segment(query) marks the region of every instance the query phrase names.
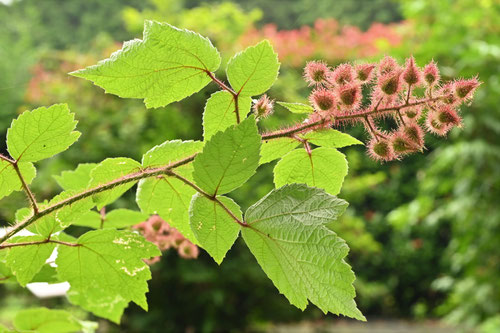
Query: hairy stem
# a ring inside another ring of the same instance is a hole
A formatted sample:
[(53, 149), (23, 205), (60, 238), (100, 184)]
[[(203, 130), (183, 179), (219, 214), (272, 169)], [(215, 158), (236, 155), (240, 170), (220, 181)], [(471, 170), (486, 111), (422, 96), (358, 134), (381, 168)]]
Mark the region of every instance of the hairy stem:
[(34, 195), (28, 186), (21, 173), (18, 165), (15, 161), (12, 165), (17, 174), (19, 179), (21, 182), (23, 189), (27, 196), (30, 202), (32, 207), (35, 214), (38, 213), (39, 209), (35, 198)]
[(213, 73), (207, 70), (205, 72), (214, 83), (215, 83), (224, 90), (228, 91), (233, 97), (233, 98), (235, 105), (235, 110), (234, 110), (236, 117), (236, 123), (238, 124), (240, 123), (239, 104), (239, 93), (236, 92), (222, 81), (216, 77)]
[(242, 221), (236, 217), (232, 211), (228, 208), (218, 199), (216, 195), (211, 195), (202, 190), (202, 189), (195, 184), (189, 180), (170, 170), (167, 174), (176, 178), (180, 180), (197, 191), (197, 192), (201, 194), (210, 200), (214, 201), (215, 202), (224, 209), (233, 220), (240, 225), (244, 227), (248, 226), (246, 222)]
[(53, 243), (72, 247), (81, 246), (80, 244), (74, 243), (65, 242), (56, 240), (46, 239), (46, 240), (31, 242), (8, 243), (6, 244), (0, 245), (0, 250), (2, 249), (15, 247), (20, 246), (25, 246), (38, 245), (50, 243)]
[(194, 160), (196, 154), (162, 167), (150, 169), (145, 169), (135, 173), (129, 174), (109, 182), (87, 190), (61, 201), (36, 212), (31, 217), (15, 226), (0, 239), (0, 244), (4, 242), (21, 230), (32, 224), (40, 218), (66, 206), (83, 199), (90, 197), (94, 195), (127, 183), (134, 182), (143, 179), (161, 175), (166, 173), (167, 171), (188, 163)]

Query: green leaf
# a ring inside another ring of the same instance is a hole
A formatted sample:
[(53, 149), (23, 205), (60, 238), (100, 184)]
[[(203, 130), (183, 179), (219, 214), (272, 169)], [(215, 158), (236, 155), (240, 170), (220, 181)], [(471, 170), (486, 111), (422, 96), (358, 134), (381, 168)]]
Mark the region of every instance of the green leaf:
[[(89, 187), (96, 187), (107, 183), (111, 181), (132, 173), (137, 172), (141, 169), (141, 164), (129, 158), (107, 158), (91, 171), (91, 180), (89, 183)], [(94, 202), (96, 203), (99, 210), (106, 205), (111, 203), (118, 199), (124, 193), (133, 186), (137, 182), (130, 182), (125, 184), (117, 186), (110, 190), (94, 195)]]
[[(216, 133), (236, 124), (235, 104), (233, 95), (226, 91), (222, 90), (214, 93), (207, 101), (203, 115), (204, 140), (207, 141)], [(245, 117), (250, 111), (252, 101), (250, 97), (238, 96), (238, 110), (240, 116)]]
[(344, 179), (347, 174), (348, 170), (347, 162), (343, 154), (332, 148), (325, 148), (321, 147), (313, 150), (310, 155), (303, 149), (299, 149), (292, 151), (283, 157), (277, 164), (274, 169), (274, 182), (277, 188), (286, 184), (301, 183), (316, 187), (322, 188), (331, 194), (335, 195), (339, 193)]
[(79, 164), (75, 170), (63, 171), (60, 176), (55, 175), (53, 176), (59, 186), (65, 190), (83, 190), (88, 188), (88, 185), (91, 179), (91, 171), (99, 164), (93, 163), (86, 163), (82, 164)]
[(196, 184), (211, 195), (227, 193), (239, 187), (247, 181), (255, 172), (258, 166), (259, 160), (259, 154), (261, 143), (261, 136), (259, 135), (254, 117), (250, 116), (238, 125), (227, 128), (224, 132), (220, 132), (214, 135), (206, 144), (201, 153), (197, 155), (193, 163), (194, 169), (193, 176)]
[(68, 333), (82, 330), (82, 325), (71, 313), (63, 310), (53, 310), (45, 308), (32, 308), (22, 310), (17, 313), (14, 320), (14, 325), (16, 329), (25, 332), (25, 331), (41, 333)]
[(311, 113), (315, 110), (312, 106), (300, 103), (277, 102), (276, 102), (278, 104), (284, 107), (293, 113), (301, 113), (299, 114), (307, 113)]
[(53, 283), (57, 283), (61, 282), (58, 278), (56, 268), (52, 266), (49, 264), (44, 264), (40, 270), (33, 278), (30, 282), (32, 283), (37, 282), (43, 282), (51, 284)]
[(8, 266), (6, 265), (5, 258), (8, 252), (4, 249), (5, 250), (0, 250), (0, 284), (5, 283), (15, 283), (15, 279), (13, 274)]
[(138, 187), (136, 201), (142, 212), (148, 214), (158, 214), (164, 220), (179, 231), (182, 235), (193, 243), (197, 243), (196, 239), (189, 225), (189, 215), (188, 211), (192, 196), (197, 192), (194, 189), (181, 181), (175, 178), (163, 176), (162, 178), (153, 178), (141, 180)]
[[(4, 160), (0, 160), (0, 199), (11, 194), (14, 191), (19, 191), (23, 189), (22, 184), (17, 173), (14, 168), (12, 164)], [(32, 163), (26, 162), (19, 162), (18, 165), (20, 171), (26, 183), (29, 185), (36, 176), (36, 169)]]
[(48, 108), (44, 107), (38, 108), (32, 111), (24, 111), (17, 119), (13, 121), (7, 133), (7, 147), (10, 155), (16, 160), (26, 162), (34, 162), (51, 157), (65, 150), (79, 138), (80, 132), (74, 131), (77, 122), (66, 104), (57, 104)]
[(101, 216), (99, 212), (92, 210), (86, 213), (82, 214), (76, 221), (72, 223), (72, 225), (86, 227), (96, 229), (100, 229), (101, 225)]
[(120, 208), (122, 209), (116, 209), (106, 214), (106, 218), (104, 220), (104, 228), (124, 228), (132, 226), (142, 222), (146, 220), (150, 216), (134, 210), (126, 209)]
[(345, 133), (332, 129), (320, 129), (322, 130), (312, 131), (300, 136), (303, 137), (302, 138), (315, 145), (324, 147), (337, 148), (358, 144), (363, 144), (362, 142), (351, 136)]
[(242, 229), (242, 235), (249, 248), (266, 274), (273, 282), (280, 292), (284, 294), (292, 304), (303, 310), (310, 301), (326, 313), (340, 314), (360, 320), (366, 320), (354, 302), (355, 291), (352, 285), (355, 277), (350, 267), (344, 260), (348, 252), (348, 245), (332, 231), (325, 227), (324, 224), (335, 219), (346, 207), (347, 203), (316, 188), (310, 188), (302, 184), (294, 184), (274, 190), (248, 209), (245, 215), (245, 219), (249, 226)]
[(141, 236), (136, 233), (128, 231), (111, 229), (104, 229), (87, 232), (78, 239), (77, 246), (59, 246), (56, 262), (59, 276), (61, 280), (68, 281), (71, 286), (68, 295), (70, 301), (97, 315), (118, 323), (123, 312), (128, 303), (132, 301), (147, 311), (147, 303), (145, 294), (148, 290), (147, 280), (152, 277), (149, 268), (142, 260), (162, 254), (156, 246), (148, 242)]
[(232, 87), (239, 95), (252, 96), (258, 95), (267, 91), (273, 84), (276, 80), (278, 75), (280, 64), (278, 60), (278, 55), (274, 51), (269, 41), (265, 40), (237, 54), (228, 62), (227, 69), (227, 77)]
[(294, 149), (299, 145), (298, 141), (294, 139), (286, 137), (282, 137), (284, 138), (280, 138), (269, 140), (267, 140), (262, 143), (261, 152), (260, 164), (264, 164), (270, 162), (274, 160), (282, 157)]
[(142, 167), (157, 167), (167, 165), (174, 162), (180, 161), (193, 155), (201, 151), (203, 147), (204, 143), (200, 141), (189, 141), (174, 140), (170, 141), (167, 141), (159, 145), (152, 148), (152, 149), (145, 153), (142, 159)]
[(148, 108), (161, 107), (189, 96), (205, 87), (211, 80), (205, 72), (214, 72), (219, 68), (221, 59), (219, 53), (209, 40), (191, 31), (176, 28), (168, 24), (151, 21), (145, 21), (143, 40), (137, 39), (124, 43), (122, 49), (112, 54), (111, 57), (85, 69), (70, 73), (75, 76), (84, 78), (103, 88), (108, 93), (114, 94), (124, 98), (142, 98)]
[[(196, 194), (192, 199), (189, 211), (191, 229), (202, 247), (210, 254), (220, 266), (226, 254), (234, 243), (238, 236), (240, 227), (220, 204), (200, 194)], [(239, 206), (229, 198), (220, 196), (216, 198), (235, 215), (238, 219), (242, 220), (242, 214)]]
[[(55, 243), (44, 243), (42, 244), (9, 247), (6, 257), (6, 264), (15, 276), (22, 287), (26, 286), (40, 270), (52, 253), (55, 247)], [(37, 242), (45, 240), (46, 238), (42, 236), (37, 235), (33, 236), (15, 237), (8, 242), (10, 243)]]
[[(75, 222), (84, 214), (95, 206), (94, 201), (90, 198), (86, 198), (64, 206), (38, 219), (26, 228), (30, 232), (47, 237), (54, 233), (55, 233), (64, 229)], [(42, 210), (62, 202), (73, 196), (76, 192), (72, 191), (65, 191), (51, 199), (51, 201), (39, 204), (39, 208)], [(16, 211), (16, 222), (20, 223), (30, 218), (33, 214), (33, 209), (24, 207)]]
[[(64, 206), (40, 218), (34, 223), (27, 227), (28, 231), (47, 237), (54, 233), (64, 229), (79, 219), (81, 215), (86, 213), (96, 205), (91, 198), (89, 197)], [(39, 209), (45, 209), (62, 202), (74, 196), (78, 192), (72, 191), (64, 191), (50, 200), (48, 203), (40, 204)], [(24, 220), (33, 214), (32, 209), (22, 209), (16, 212), (16, 221)]]
[(141, 213), (142, 212), (126, 209), (115, 209), (105, 214), (104, 220), (102, 220), (101, 214), (95, 211), (90, 211), (82, 215), (76, 222), (72, 223), (74, 225), (82, 226), (91, 228), (95, 229), (110, 228), (115, 228), (119, 229), (129, 227), (137, 224), (147, 219), (149, 215)]

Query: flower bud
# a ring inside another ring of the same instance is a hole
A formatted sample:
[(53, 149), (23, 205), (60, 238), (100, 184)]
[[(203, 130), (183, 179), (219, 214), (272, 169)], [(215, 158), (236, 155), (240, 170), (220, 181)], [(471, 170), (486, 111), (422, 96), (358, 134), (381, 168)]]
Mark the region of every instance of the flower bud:
[(424, 79), (428, 86), (432, 86), (438, 83), (440, 78), (440, 76), (438, 68), (435, 62), (433, 61), (432, 61), (424, 67), (423, 76), (424, 74)]
[(397, 131), (392, 133), (389, 140), (393, 150), (396, 155), (402, 155), (410, 153), (416, 151), (416, 145), (411, 142), (408, 137), (406, 137), (402, 131)]
[(480, 84), (476, 77), (472, 79), (456, 81), (454, 85), (455, 87), (455, 92), (458, 99), (463, 100), (461, 101), (467, 100), (472, 98), (475, 91)]
[(304, 71), (304, 77), (306, 81), (310, 86), (323, 84), (327, 83), (327, 79), (330, 72), (330, 70), (324, 61), (311, 61), (306, 64)]
[(403, 80), (409, 85), (417, 85), (420, 83), (421, 79), (421, 74), (420, 70), (416, 65), (413, 56), (409, 58), (408, 58), (406, 62), (405, 68), (402, 75)]
[(379, 161), (389, 161), (395, 159), (395, 155), (391, 145), (388, 140), (383, 139), (377, 140), (376, 138), (372, 138), (368, 145), (368, 153), (370, 156), (372, 158)]
[(378, 72), (379, 75), (385, 75), (399, 70), (400, 68), (395, 59), (389, 56), (385, 56), (379, 63)]
[(445, 124), (440, 122), (438, 118), (438, 113), (434, 111), (432, 111), (427, 114), (426, 123), (426, 127), (429, 132), (441, 136), (445, 136), (447, 133), (452, 127), (452, 125)]
[(349, 108), (354, 108), (358, 106), (361, 100), (361, 86), (358, 84), (354, 83), (350, 83), (345, 85), (338, 88), (338, 95), (340, 100), (343, 105)]
[(399, 130), (411, 143), (415, 148), (419, 149), (423, 147), (424, 145), (424, 134), (422, 128), (415, 122), (409, 122), (402, 126)]
[(373, 75), (373, 71), (376, 65), (372, 64), (360, 64), (355, 67), (356, 77), (356, 78), (359, 82), (364, 83), (371, 81)]
[(411, 120), (418, 120), (420, 117), (422, 112), (422, 108), (419, 104), (418, 106), (408, 107), (402, 110), (403, 112), (403, 116)]
[(335, 103), (336, 103), (334, 94), (332, 91), (325, 89), (321, 88), (323, 89), (318, 89), (312, 92), (311, 96), (310, 97), (310, 101), (311, 103), (317, 111), (333, 111), (334, 109)]
[(444, 105), (438, 110), (436, 118), (440, 123), (447, 125), (458, 126), (462, 125), (461, 124), (461, 118), (458, 114), (455, 109), (450, 106), (446, 105)]
[(381, 91), (388, 95), (392, 95), (396, 93), (400, 90), (400, 81), (401, 71), (394, 71), (396, 72), (391, 72), (381, 76), (378, 81), (378, 85)]
[(454, 84), (450, 82), (446, 84), (440, 89), (438, 93), (443, 97), (442, 101), (446, 104), (451, 105), (455, 105), (459, 103), (459, 100), (455, 94)]
[(331, 75), (331, 80), (332, 78), (333, 82), (339, 85), (344, 85), (353, 81), (354, 74), (353, 73), (353, 69), (351, 65), (349, 64), (342, 64), (338, 66), (337, 66)]
[(264, 118), (270, 115), (273, 111), (274, 101), (270, 100), (267, 95), (264, 94), (254, 103), (253, 108), (254, 113), (257, 119), (258, 118)]

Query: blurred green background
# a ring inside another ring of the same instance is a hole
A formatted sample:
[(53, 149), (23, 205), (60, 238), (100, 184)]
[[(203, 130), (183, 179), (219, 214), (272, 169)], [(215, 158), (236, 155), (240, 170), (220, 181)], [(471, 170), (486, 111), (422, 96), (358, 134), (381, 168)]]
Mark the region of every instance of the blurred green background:
[[(307, 60), (324, 59), (332, 66), (345, 61), (378, 60), (386, 53), (402, 61), (412, 53), (420, 66), (435, 59), (445, 79), (478, 75), (483, 83), (471, 105), (463, 109), (465, 129), (452, 131), (448, 139), (428, 137), (426, 153), (382, 165), (371, 161), (360, 147), (346, 149), (350, 170), (340, 196), (351, 202), (348, 212), (336, 225), (336, 231), (352, 247), (348, 259), (357, 275), (357, 302), (369, 321), (381, 318), (415, 321), (436, 320), (448, 323), (457, 331), (500, 332), (500, 3), (496, 0), (424, 0), (402, 1), (380, 0), (297, 0), (293, 1), (237, 0), (224, 2), (189, 0), (43, 0), (5, 0), (0, 2), (0, 132), (2, 138), (13, 119), (24, 110), (60, 102), (67, 102), (79, 120), (78, 129), (84, 134), (72, 149), (38, 165), (40, 171), (32, 186), (39, 199), (49, 198), (59, 191), (51, 175), (73, 168), (80, 162), (97, 162), (107, 157), (127, 156), (137, 159), (151, 147), (169, 139), (200, 139), (202, 110), (206, 99), (217, 87), (210, 85), (197, 95), (164, 108), (147, 110), (140, 101), (119, 99), (82, 80), (67, 76), (67, 72), (93, 64), (121, 47), (122, 41), (141, 36), (144, 19), (153, 19), (196, 31), (210, 38), (222, 53), (224, 63), (236, 52), (264, 38), (270, 39), (282, 60), (280, 79), (270, 92), (272, 99), (304, 102), (309, 90), (301, 79), (302, 69)], [(220, 268), (203, 252), (197, 260), (184, 260), (169, 252), (152, 269), (153, 275), (148, 296), (151, 310), (147, 313), (131, 304), (119, 326), (100, 320), (100, 331), (107, 332), (235, 331), (270, 329), (281, 323), (315, 322), (334, 323), (340, 320), (332, 315), (325, 316), (312, 305), (304, 313), (291, 306), (266, 277), (243, 243), (237, 242)], [(18, 309), (30, 306), (71, 307), (64, 299), (37, 300), (26, 289), (0, 284), (0, 322), (9, 322)], [(265, 166), (247, 185), (235, 192), (233, 197), (245, 208), (272, 189), (272, 164)], [(19, 193), (0, 201), (0, 222), (12, 221), (15, 210), (27, 204), (23, 194)], [(275, 115), (264, 122), (263, 127), (274, 128), (295, 120), (282, 109), (277, 109)], [(127, 193), (115, 207), (135, 207), (133, 193)], [(348, 128), (348, 132), (361, 139), (365, 135), (361, 128)], [(5, 141), (0, 139), (0, 151), (5, 152)]]

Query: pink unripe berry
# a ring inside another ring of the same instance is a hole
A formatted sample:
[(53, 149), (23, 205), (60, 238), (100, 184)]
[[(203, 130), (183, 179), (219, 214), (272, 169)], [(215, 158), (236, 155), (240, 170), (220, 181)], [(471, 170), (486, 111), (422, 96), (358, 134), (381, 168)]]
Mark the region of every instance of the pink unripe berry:
[(389, 56), (385, 56), (380, 62), (379, 64), (378, 71), (379, 75), (385, 75), (392, 72), (397, 71), (400, 69), (400, 68), (395, 59)]
[(376, 138), (372, 138), (368, 145), (368, 154), (374, 159), (380, 161), (389, 161), (394, 159), (395, 155), (392, 146), (389, 141), (383, 139), (377, 140)]
[(334, 109), (335, 103), (336, 103), (334, 93), (331, 91), (323, 88), (313, 91), (310, 97), (310, 101), (313, 105), (316, 110), (321, 111), (331, 111)]
[(438, 118), (438, 113), (434, 111), (432, 111), (427, 114), (426, 123), (426, 127), (428, 131), (437, 135), (442, 136), (446, 135), (448, 131), (452, 128), (452, 125), (449, 125), (441, 123)]
[(390, 139), (390, 143), (395, 154), (398, 155), (402, 155), (410, 153), (415, 151), (416, 149), (416, 145), (412, 143), (406, 135), (401, 131), (396, 131), (391, 134)]
[(270, 100), (267, 95), (262, 95), (255, 103), (253, 106), (253, 110), (256, 117), (257, 118), (264, 118), (270, 115), (273, 111), (274, 101)]
[(339, 87), (338, 90), (338, 95), (340, 100), (342, 104), (350, 108), (354, 108), (358, 106), (361, 100), (361, 86), (358, 84), (354, 83), (350, 83)]
[(437, 117), (436, 117), (439, 122), (446, 125), (459, 126), (460, 126), (461, 122), (461, 118), (458, 114), (455, 109), (448, 105), (444, 105), (438, 110), (437, 115)]
[(416, 120), (420, 118), (422, 112), (422, 108), (419, 104), (419, 106), (415, 106), (406, 108), (403, 110), (403, 114), (406, 118), (414, 120)]
[(371, 81), (373, 75), (373, 71), (376, 65), (372, 64), (360, 64), (355, 67), (356, 77), (356, 79), (362, 83), (365, 83)]
[(379, 87), (381, 91), (388, 95), (392, 95), (397, 93), (400, 89), (400, 81), (401, 71), (395, 71), (386, 74), (379, 77), (378, 84)]
[(402, 75), (403, 80), (409, 85), (417, 85), (420, 83), (421, 79), (421, 74), (420, 70), (416, 65), (413, 56), (409, 58), (408, 58), (406, 62), (405, 68)]
[(402, 134), (410, 141), (415, 148), (422, 148), (424, 145), (424, 134), (422, 128), (415, 122), (411, 122), (405, 124), (399, 129)]
[(424, 79), (427, 84), (427, 85), (432, 86), (438, 83), (440, 78), (439, 70), (435, 62), (433, 61), (432, 61), (424, 67), (423, 73)]
[(446, 84), (439, 90), (439, 94), (444, 97), (443, 98), (442, 100), (445, 104), (452, 105), (459, 103), (459, 100), (455, 94), (454, 83), (450, 82)]
[(331, 75), (331, 80), (338, 85), (343, 85), (352, 82), (354, 77), (353, 70), (352, 66), (349, 64), (342, 64), (336, 67)]
[(480, 84), (476, 77), (471, 79), (465, 80), (460, 80), (455, 82), (455, 92), (457, 97), (461, 100), (467, 100), (472, 98), (475, 91)]
[(312, 61), (307, 63), (304, 69), (304, 77), (306, 81), (310, 86), (314, 85), (318, 85), (326, 83), (330, 70), (324, 61)]

